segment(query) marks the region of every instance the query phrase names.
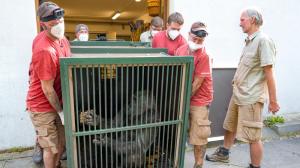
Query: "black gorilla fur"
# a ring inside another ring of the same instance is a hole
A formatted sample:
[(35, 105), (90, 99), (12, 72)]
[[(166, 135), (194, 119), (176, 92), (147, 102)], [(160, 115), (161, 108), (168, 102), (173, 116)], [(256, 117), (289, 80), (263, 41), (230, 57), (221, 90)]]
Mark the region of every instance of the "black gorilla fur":
[[(127, 113), (119, 111), (114, 117), (107, 122), (99, 115), (95, 114), (94, 110), (87, 111), (81, 113), (80, 118), (81, 123), (107, 129), (121, 127), (137, 125), (159, 122), (159, 116), (158, 116), (155, 103), (156, 101), (151, 92), (143, 91), (139, 91), (134, 94), (128, 107)], [(116, 136), (113, 137), (106, 134), (101, 135), (94, 139), (93, 138), (93, 143), (97, 144), (103, 147), (107, 145), (111, 149), (120, 156), (123, 155), (123, 158), (126, 158), (125, 163), (122, 165), (127, 167), (134, 166), (140, 167), (145, 162), (146, 158), (145, 159), (146, 153), (153, 143), (157, 135), (157, 128), (146, 128), (142, 129), (133, 130), (128, 133), (120, 134), (116, 138)]]

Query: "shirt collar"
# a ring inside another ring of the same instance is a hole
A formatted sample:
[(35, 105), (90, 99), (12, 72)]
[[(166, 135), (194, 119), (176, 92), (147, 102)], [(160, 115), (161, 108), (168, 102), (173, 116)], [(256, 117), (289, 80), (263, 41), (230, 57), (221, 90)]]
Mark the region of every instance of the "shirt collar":
[(256, 31), (256, 32), (252, 34), (245, 39), (245, 42), (248, 43), (254, 39), (260, 32), (261, 31)]

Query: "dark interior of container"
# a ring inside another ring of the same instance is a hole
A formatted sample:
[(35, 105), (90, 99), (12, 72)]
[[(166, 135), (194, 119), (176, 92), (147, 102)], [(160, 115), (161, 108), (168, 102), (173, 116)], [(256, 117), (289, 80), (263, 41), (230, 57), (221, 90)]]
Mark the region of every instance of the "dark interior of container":
[[(175, 147), (177, 138), (178, 125), (156, 126), (150, 126), (146, 124), (155, 123), (164, 123), (179, 119), (180, 97), (180, 89), (182, 81), (182, 65), (143, 65), (139, 66), (135, 65), (104, 65), (99, 67), (91, 66), (85, 66), (72, 68), (74, 107), (76, 132), (84, 132), (98, 130), (112, 130), (107, 133), (95, 134), (77, 137), (77, 158), (79, 167), (100, 167), (104, 168), (119, 167), (173, 167), (175, 154)], [(92, 124), (88, 124), (80, 119), (83, 111), (90, 117)], [(125, 128), (125, 130), (120, 130), (120, 128)]]

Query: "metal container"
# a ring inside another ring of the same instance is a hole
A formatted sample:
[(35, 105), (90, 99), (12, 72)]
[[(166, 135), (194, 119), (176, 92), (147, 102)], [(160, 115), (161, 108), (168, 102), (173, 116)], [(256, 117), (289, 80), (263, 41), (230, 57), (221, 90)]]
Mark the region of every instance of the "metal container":
[(176, 167), (183, 167), (187, 126), (190, 98), (191, 83), (193, 64), (193, 57), (170, 57), (163, 54), (146, 54), (142, 53), (128, 54), (105, 54), (93, 53), (91, 54), (78, 54), (70, 58), (63, 58), (60, 60), (65, 120), (65, 126), (67, 142), (68, 162), (68, 167), (74, 168), (81, 167), (103, 168), (132, 167), (155, 167), (159, 168)]

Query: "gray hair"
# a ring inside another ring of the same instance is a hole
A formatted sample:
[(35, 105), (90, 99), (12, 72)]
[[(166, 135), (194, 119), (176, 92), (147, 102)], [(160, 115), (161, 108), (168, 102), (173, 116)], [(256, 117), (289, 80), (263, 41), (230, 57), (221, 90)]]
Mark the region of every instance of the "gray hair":
[(180, 25), (183, 25), (184, 21), (183, 17), (179, 12), (175, 12), (171, 14), (168, 18), (168, 24), (171, 24), (172, 22), (177, 23)]
[(244, 11), (249, 17), (254, 18), (255, 18), (255, 21), (256, 25), (261, 26), (263, 24), (263, 20), (261, 12), (257, 9), (255, 8), (247, 8), (249, 9), (245, 9)]
[(158, 16), (157, 16), (153, 18), (152, 17), (151, 24), (152, 25), (156, 27), (163, 27), (163, 22), (162, 18), (161, 18)]
[(80, 24), (76, 25), (75, 29), (75, 33), (78, 33), (81, 29), (85, 29), (85, 30), (89, 31), (88, 28), (88, 26), (84, 24)]

